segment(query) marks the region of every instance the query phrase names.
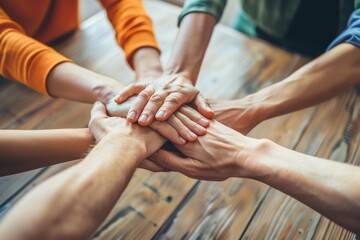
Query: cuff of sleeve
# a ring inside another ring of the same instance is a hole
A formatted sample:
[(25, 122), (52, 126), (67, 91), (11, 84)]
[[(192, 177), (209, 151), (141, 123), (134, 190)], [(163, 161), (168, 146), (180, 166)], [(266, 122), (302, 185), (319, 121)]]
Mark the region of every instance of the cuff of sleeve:
[(330, 43), (326, 50), (328, 51), (335, 47), (336, 46), (342, 43), (349, 43), (358, 47), (360, 47), (360, 9), (356, 9), (351, 15), (349, 19), (347, 29), (342, 32), (337, 38)]
[(47, 88), (47, 82), (48, 76), (52, 69), (59, 64), (63, 62), (73, 62), (73, 61), (63, 56), (52, 49), (46, 49), (35, 56), (29, 70), (28, 74), (28, 81), (26, 84), (30, 87), (44, 94), (50, 95)]
[(123, 47), (125, 54), (127, 62), (132, 69), (134, 69), (132, 60), (134, 52), (137, 50), (143, 47), (151, 47), (157, 49), (160, 53), (160, 49), (158, 45), (154, 35), (151, 33), (147, 31), (143, 31), (135, 34), (130, 37), (124, 45)]
[(222, 15), (225, 5), (220, 5), (216, 7), (211, 8), (207, 6), (199, 6), (195, 5), (197, 6), (193, 6), (185, 7), (184, 9), (181, 13), (178, 19), (178, 27), (179, 27), (181, 22), (185, 16), (191, 13), (206, 13), (211, 15), (215, 17), (217, 23), (218, 22), (219, 22), (222, 16)]
[(338, 45), (342, 43), (348, 43), (358, 47), (360, 47), (360, 30), (359, 30), (355, 32), (353, 28), (352, 30), (346, 31), (344, 32), (339, 36), (328, 46), (326, 51), (329, 51)]

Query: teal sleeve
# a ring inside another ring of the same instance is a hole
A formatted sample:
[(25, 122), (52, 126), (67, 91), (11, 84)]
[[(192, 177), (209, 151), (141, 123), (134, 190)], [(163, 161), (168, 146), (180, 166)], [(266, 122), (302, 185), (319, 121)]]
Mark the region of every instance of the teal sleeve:
[(212, 15), (216, 18), (217, 22), (219, 21), (223, 13), (226, 3), (227, 0), (186, 0), (184, 7), (179, 17), (178, 22), (178, 26), (179, 26), (182, 20), (186, 15), (190, 13), (197, 12), (207, 13)]

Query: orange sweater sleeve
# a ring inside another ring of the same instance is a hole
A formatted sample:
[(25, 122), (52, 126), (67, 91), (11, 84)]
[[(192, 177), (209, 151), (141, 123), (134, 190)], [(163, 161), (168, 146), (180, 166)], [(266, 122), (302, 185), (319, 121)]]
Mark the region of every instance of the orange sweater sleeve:
[(116, 33), (116, 39), (118, 43), (124, 50), (127, 62), (132, 68), (132, 56), (134, 52), (138, 49), (142, 47), (152, 47), (160, 51), (153, 31), (151, 19), (147, 14), (145, 10), (141, 0), (101, 0), (102, 5), (104, 6), (107, 12), (108, 17), (110, 21), (113, 26)]
[(48, 94), (46, 84), (47, 77), (53, 67), (62, 62), (69, 62), (70, 60), (61, 55), (51, 48), (27, 36), (21, 26), (9, 18), (2, 8), (0, 8), (0, 74), (6, 78), (18, 81), (42, 93)]

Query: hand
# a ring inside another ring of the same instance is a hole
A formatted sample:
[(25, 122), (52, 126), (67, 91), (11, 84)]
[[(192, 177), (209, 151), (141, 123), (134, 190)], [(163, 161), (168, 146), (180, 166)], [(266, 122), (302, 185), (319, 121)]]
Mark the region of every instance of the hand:
[(215, 119), (225, 125), (245, 135), (247, 134), (256, 126), (262, 121), (259, 117), (255, 110), (254, 105), (249, 103), (244, 97), (243, 99), (231, 100), (207, 100), (207, 102), (215, 112)]
[(210, 126), (206, 135), (202, 137), (199, 137), (198, 141), (181, 146), (175, 146), (179, 151), (187, 157), (183, 158), (173, 153), (161, 149), (151, 156), (150, 159), (159, 165), (167, 169), (180, 172), (189, 177), (198, 179), (215, 181), (224, 180), (231, 177), (246, 177), (250, 176), (250, 167), (253, 163), (248, 157), (253, 153), (255, 144), (259, 140), (249, 138), (225, 126), (218, 122), (213, 121)]
[[(209, 127), (210, 121), (197, 112), (191, 108), (187, 106), (183, 106), (167, 120), (163, 122), (158, 121), (154, 121), (148, 126), (158, 132), (163, 136), (175, 144), (182, 145), (186, 143), (186, 141), (196, 141), (198, 136), (204, 135), (206, 132), (206, 127)], [(132, 96), (126, 101), (121, 104), (117, 104), (114, 100), (107, 104), (107, 110), (110, 116), (125, 117), (127, 114), (130, 108), (136, 100), (136, 96)]]
[[(119, 141), (130, 141), (134, 143), (134, 148), (140, 149), (145, 149), (145, 157), (151, 154), (161, 147), (165, 140), (161, 137), (155, 132), (147, 128), (142, 127), (136, 124), (132, 124), (122, 118), (118, 117), (110, 117), (106, 114), (106, 110), (104, 105), (100, 102), (95, 102), (95, 103), (91, 111), (91, 119), (89, 123), (89, 127), (90, 131), (93, 135), (97, 142), (101, 141), (105, 136), (111, 133), (117, 133)], [(164, 168), (148, 160), (144, 160), (139, 167), (152, 171), (156, 172), (160, 171), (164, 171)]]
[(147, 82), (148, 83), (135, 83), (128, 86), (116, 97), (115, 101), (119, 104), (123, 102), (133, 95), (138, 95), (136, 102), (132, 106), (127, 116), (130, 122), (134, 122), (138, 121), (141, 126), (148, 126), (155, 118), (160, 121), (167, 120), (181, 105), (193, 102), (199, 112), (206, 117), (211, 118), (213, 117), (213, 113), (204, 99), (200, 96), (198, 91), (192, 84), (190, 80), (180, 75), (175, 74), (171, 75), (164, 75), (159, 80)]

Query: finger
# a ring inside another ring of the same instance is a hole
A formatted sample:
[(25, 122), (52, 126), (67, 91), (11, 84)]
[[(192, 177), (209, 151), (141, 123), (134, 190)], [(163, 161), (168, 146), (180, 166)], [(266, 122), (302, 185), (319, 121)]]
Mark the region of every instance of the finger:
[(94, 119), (96, 117), (108, 117), (107, 115), (105, 106), (101, 102), (97, 101), (96, 101), (93, 106), (91, 112), (91, 119)]
[[(157, 93), (155, 92), (150, 98), (143, 110), (139, 119), (139, 124), (143, 126), (147, 126), (151, 123), (154, 118), (156, 113), (158, 110), (162, 105), (167, 95), (164, 93)], [(144, 122), (142, 118), (143, 115), (147, 116), (146, 120)]]
[(154, 121), (153, 123), (149, 125), (149, 127), (156, 131), (164, 137), (175, 144), (182, 145), (183, 145), (187, 142), (186, 141), (183, 137), (182, 138), (176, 129), (169, 124), (170, 123), (164, 122)]
[(162, 121), (166, 120), (182, 105), (187, 102), (186, 96), (180, 93), (176, 92), (171, 94), (166, 97), (164, 102), (163, 104), (156, 114), (156, 119), (160, 121)]
[(133, 83), (128, 86), (121, 92), (115, 97), (114, 101), (119, 104), (123, 102), (130, 97), (138, 94), (146, 88), (147, 84), (143, 83)]
[(186, 140), (192, 142), (197, 140), (197, 135), (193, 132), (185, 125), (181, 122), (182, 121), (175, 116), (173, 114), (167, 121), (172, 127), (176, 129), (176, 130), (180, 135), (182, 137)]
[(182, 173), (187, 174), (187, 169), (191, 169), (192, 167), (191, 163), (190, 158), (184, 158), (180, 157), (173, 153), (160, 149), (152, 155), (150, 156), (151, 160), (164, 168), (174, 171), (177, 171)]
[(209, 105), (206, 101), (202, 96), (200, 93), (195, 97), (195, 98), (193, 102), (194, 105), (197, 110), (204, 116), (211, 119), (214, 118), (215, 114), (213, 110), (211, 109)]
[(144, 108), (148, 101), (151, 97), (155, 91), (152, 87), (148, 87), (139, 93), (136, 99), (134, 104), (133, 104), (128, 113), (127, 118), (130, 122), (136, 122), (138, 119), (142, 121), (141, 122), (147, 121), (151, 116), (144, 115), (144, 114), (140, 116), (140, 114)]
[(205, 135), (207, 130), (202, 126), (193, 121), (189, 118), (180, 112), (176, 112), (175, 115), (182, 123), (183, 124), (191, 131), (199, 136)]
[(129, 98), (124, 102), (120, 104), (118, 104), (114, 101), (110, 101), (106, 106), (107, 111), (109, 115), (109, 116), (122, 117), (126, 117), (131, 107), (135, 102), (136, 100), (136, 96), (133, 96)]
[(197, 123), (204, 127), (208, 127), (210, 124), (210, 120), (209, 120), (202, 115), (198, 112), (192, 108), (185, 105), (184, 105), (180, 108), (179, 108), (178, 112), (180, 112), (192, 120), (192, 121)]
[(139, 168), (140, 168), (154, 172), (165, 172), (169, 171), (165, 168), (150, 160), (146, 159), (144, 161), (140, 163)]

